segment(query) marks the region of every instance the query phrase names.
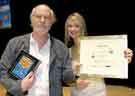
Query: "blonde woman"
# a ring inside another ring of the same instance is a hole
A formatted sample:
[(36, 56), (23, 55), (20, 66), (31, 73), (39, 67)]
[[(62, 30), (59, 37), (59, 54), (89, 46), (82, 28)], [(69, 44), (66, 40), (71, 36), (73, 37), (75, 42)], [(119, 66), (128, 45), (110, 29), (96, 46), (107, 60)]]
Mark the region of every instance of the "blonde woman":
[[(79, 73), (79, 69), (78, 66), (80, 66), (79, 60), (80, 58), (80, 36), (84, 36), (88, 34), (87, 33), (86, 24), (84, 19), (82, 15), (76, 12), (75, 12), (71, 14), (70, 14), (67, 19), (65, 23), (65, 44), (68, 46), (71, 58), (72, 58), (72, 62), (74, 71), (77, 75)], [(105, 86), (104, 79), (100, 77), (91, 77), (86, 80), (83, 79), (83, 81), (80, 77), (77, 81), (76, 85), (72, 87), (72, 96), (106, 96), (106, 90)], [(132, 50), (128, 49), (123, 53), (125, 53), (125, 57), (127, 58), (130, 63), (131, 61), (131, 59), (133, 55), (132, 52)]]

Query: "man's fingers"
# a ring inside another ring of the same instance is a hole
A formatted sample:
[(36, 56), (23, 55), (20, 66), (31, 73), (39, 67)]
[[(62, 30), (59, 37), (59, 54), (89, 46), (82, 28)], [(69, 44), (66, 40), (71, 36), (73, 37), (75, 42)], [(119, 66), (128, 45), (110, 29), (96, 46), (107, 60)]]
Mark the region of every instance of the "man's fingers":
[(29, 79), (34, 77), (34, 73), (32, 71), (25, 77), (28, 78), (29, 78)]

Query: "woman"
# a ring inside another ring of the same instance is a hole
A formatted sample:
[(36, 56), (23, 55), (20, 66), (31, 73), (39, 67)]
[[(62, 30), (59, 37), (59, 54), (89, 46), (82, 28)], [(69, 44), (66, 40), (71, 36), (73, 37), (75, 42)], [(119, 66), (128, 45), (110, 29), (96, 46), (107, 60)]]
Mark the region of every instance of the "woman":
[[(68, 47), (70, 51), (70, 54), (72, 59), (73, 67), (75, 74), (78, 74), (79, 73), (80, 59), (80, 36), (86, 36), (87, 34), (86, 24), (84, 19), (83, 16), (76, 12), (75, 12), (68, 16), (68, 17), (65, 23), (65, 42)], [(76, 85), (72, 87), (72, 96), (106, 96), (106, 90), (105, 86), (104, 79), (100, 77), (92, 77), (85, 79), (85, 80), (80, 78), (77, 80), (77, 84)], [(130, 64), (133, 55), (132, 50), (128, 49), (124, 52), (125, 54), (125, 56), (128, 60)]]

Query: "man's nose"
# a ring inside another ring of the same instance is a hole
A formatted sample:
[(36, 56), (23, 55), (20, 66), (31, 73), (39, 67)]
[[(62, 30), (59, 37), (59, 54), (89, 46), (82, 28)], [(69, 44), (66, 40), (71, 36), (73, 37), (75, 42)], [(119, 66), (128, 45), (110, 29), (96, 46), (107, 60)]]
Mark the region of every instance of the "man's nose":
[(41, 16), (40, 21), (43, 22), (44, 22), (46, 18), (43, 16)]

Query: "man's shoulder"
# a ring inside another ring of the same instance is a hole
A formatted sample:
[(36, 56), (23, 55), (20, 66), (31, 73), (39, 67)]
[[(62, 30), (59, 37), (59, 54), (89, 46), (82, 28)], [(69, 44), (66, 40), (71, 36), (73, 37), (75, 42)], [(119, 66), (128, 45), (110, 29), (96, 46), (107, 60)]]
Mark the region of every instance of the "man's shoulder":
[(68, 52), (68, 49), (64, 43), (65, 42), (63, 42), (60, 40), (54, 37), (51, 37), (51, 42), (52, 40), (51, 45), (52, 46), (51, 49), (54, 50), (54, 53), (55, 51), (57, 55), (58, 53), (57, 57), (58, 55), (58, 58), (62, 58), (66, 56), (67, 56)]
[(20, 35), (13, 37), (8, 41), (8, 45), (15, 46), (19, 44), (19, 45), (23, 43), (21, 42), (27, 42), (29, 39), (30, 35), (28, 34), (23, 34), (25, 35)]
[(15, 38), (15, 40), (18, 39), (23, 39), (30, 36), (30, 34), (22, 34), (24, 35), (19, 35), (12, 38), (10, 38), (14, 40)]
[(11, 38), (9, 41), (12, 42), (14, 41), (15, 42), (22, 40), (27, 40), (25, 39), (30, 37), (30, 34), (22, 34), (24, 35), (19, 35)]
[(63, 42), (60, 40), (52, 36), (51, 35), (51, 40), (53, 44), (58, 45), (65, 46), (64, 42)]
[(54, 48), (62, 51), (63, 50), (68, 50), (67, 46), (64, 44), (65, 43), (60, 40), (54, 37), (51, 37), (51, 41), (53, 41), (51, 43)]

